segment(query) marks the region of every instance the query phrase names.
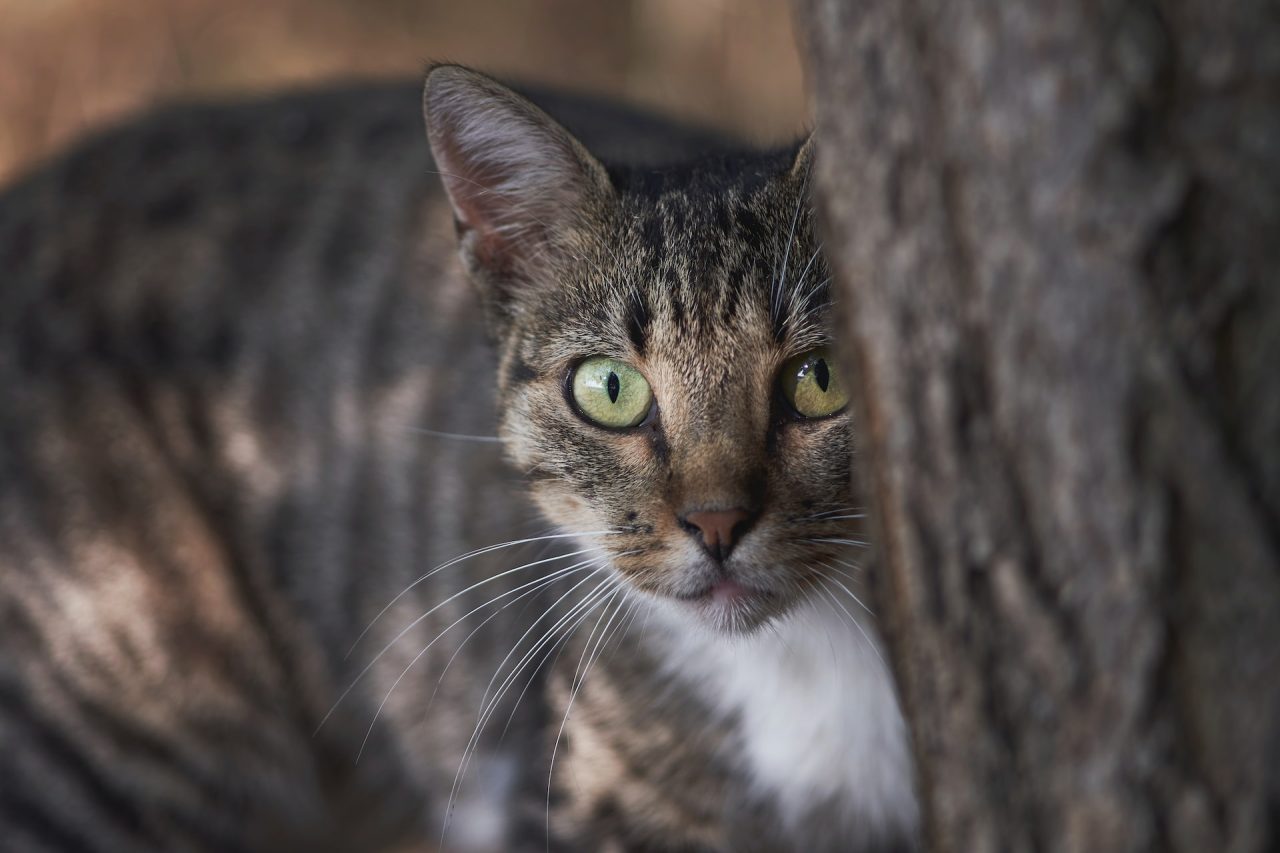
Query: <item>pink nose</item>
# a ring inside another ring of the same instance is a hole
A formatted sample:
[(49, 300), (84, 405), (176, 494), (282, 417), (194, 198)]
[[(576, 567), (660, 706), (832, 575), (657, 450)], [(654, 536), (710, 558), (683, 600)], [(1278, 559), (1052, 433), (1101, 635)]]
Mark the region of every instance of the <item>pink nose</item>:
[(679, 520), (688, 532), (701, 536), (703, 546), (712, 557), (719, 561), (726, 559), (734, 546), (748, 530), (755, 519), (756, 513), (740, 508), (725, 510), (699, 511), (689, 513)]

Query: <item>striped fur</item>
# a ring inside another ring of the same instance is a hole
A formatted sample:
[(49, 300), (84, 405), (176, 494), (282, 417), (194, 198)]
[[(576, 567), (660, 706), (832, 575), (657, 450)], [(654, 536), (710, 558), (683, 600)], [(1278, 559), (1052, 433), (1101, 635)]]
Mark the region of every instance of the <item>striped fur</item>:
[[(769, 508), (749, 558), (755, 572), (776, 572), (787, 592), (759, 619), (781, 624), (819, 599), (818, 562), (856, 561), (856, 548), (799, 538), (854, 538), (847, 502), (849, 424), (843, 416), (808, 425), (782, 421), (773, 392), (778, 359), (829, 338), (825, 273), (804, 199), (805, 153), (734, 153), (717, 139), (601, 103), (543, 95), (537, 100), (569, 128), (598, 185), (559, 200), (571, 229), (524, 233), (510, 248), (530, 254), (500, 276), (466, 245), (458, 261), (451, 205), (427, 150), (416, 88), (390, 84), (253, 103), (176, 108), (92, 139), (0, 194), (0, 837), (4, 850), (408, 850), (444, 849), (850, 849), (854, 843), (894, 844), (910, 835), (912, 809), (886, 820), (829, 797), (798, 810), (744, 760), (738, 717), (665, 650), (680, 608), (645, 618), (692, 559), (688, 536), (670, 521), (674, 503), (756, 494)], [(565, 409), (563, 371), (571, 359), (599, 352), (644, 362), (662, 406), (661, 429), (605, 441)], [(469, 747), (495, 671), (505, 674), (559, 617), (587, 616), (565, 645), (540, 648)], [(596, 662), (561, 733), (576, 670), (609, 615), (630, 626)], [(516, 96), (479, 77), (463, 79), (477, 104), (551, 121)], [(451, 564), (458, 554), (512, 543)]]

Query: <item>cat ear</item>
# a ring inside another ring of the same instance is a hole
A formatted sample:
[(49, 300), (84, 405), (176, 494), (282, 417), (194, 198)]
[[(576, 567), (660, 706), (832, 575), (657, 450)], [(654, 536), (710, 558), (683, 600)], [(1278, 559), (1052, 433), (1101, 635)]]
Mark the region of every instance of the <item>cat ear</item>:
[[(452, 207), (469, 271), (484, 282), (507, 282), (537, 273), (533, 266), (545, 262), (558, 246), (567, 245), (574, 230), (586, 223), (612, 192), (605, 168), (567, 131), (531, 102), (486, 76), (458, 66), (443, 65), (428, 71), (423, 100), (430, 146)], [(489, 299), (502, 299), (501, 294), (490, 294)]]

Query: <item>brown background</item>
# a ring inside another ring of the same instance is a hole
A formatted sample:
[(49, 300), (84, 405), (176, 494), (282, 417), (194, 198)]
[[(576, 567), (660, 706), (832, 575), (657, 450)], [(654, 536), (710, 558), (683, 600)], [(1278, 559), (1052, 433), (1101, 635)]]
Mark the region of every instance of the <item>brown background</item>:
[(807, 108), (788, 6), (785, 0), (317, 0), (0, 0), (0, 182), (87, 130), (157, 102), (309, 85), (336, 78), (418, 75), (428, 61), (449, 59), (508, 76), (618, 96), (742, 133), (757, 141), (778, 141), (798, 134), (806, 125)]

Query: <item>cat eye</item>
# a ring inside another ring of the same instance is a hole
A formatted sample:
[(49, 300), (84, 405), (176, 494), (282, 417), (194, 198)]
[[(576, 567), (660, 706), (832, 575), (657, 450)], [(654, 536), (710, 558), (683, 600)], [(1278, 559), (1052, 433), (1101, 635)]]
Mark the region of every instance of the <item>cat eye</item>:
[(602, 356), (593, 356), (579, 363), (570, 376), (569, 389), (573, 404), (586, 419), (600, 426), (613, 429), (622, 429), (637, 426), (646, 419), (652, 406), (653, 396), (648, 382), (638, 370), (622, 361)]
[(783, 366), (779, 378), (782, 394), (795, 412), (805, 418), (819, 418), (837, 413), (848, 404), (848, 396), (836, 361), (828, 347), (819, 347), (788, 360)]

